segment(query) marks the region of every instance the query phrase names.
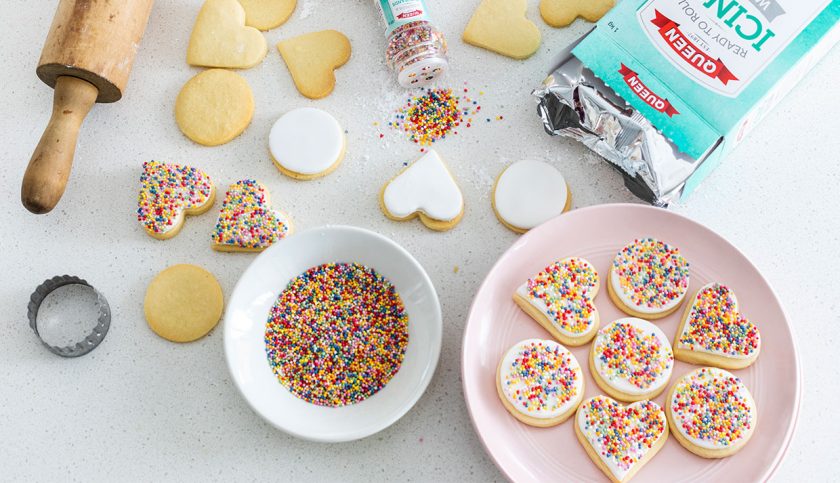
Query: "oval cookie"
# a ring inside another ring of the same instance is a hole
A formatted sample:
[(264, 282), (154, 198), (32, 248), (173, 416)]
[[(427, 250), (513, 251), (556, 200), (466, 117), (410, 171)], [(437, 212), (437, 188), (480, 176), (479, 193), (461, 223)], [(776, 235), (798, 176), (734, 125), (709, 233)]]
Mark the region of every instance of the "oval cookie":
[(151, 329), (161, 337), (174, 342), (188, 342), (196, 340), (206, 335), (216, 326), (222, 315), (224, 300), (221, 286), (212, 274), (197, 265), (182, 264), (170, 267), (159, 273), (148, 286), (144, 302), (144, 311), (147, 322)]
[(504, 406), (512, 415), (525, 424), (538, 427), (547, 427), (560, 424), (573, 414), (582, 400), (584, 389), (584, 382), (582, 370), (574, 355), (556, 341), (536, 339), (527, 339), (516, 344), (506, 352), (499, 364), (497, 372), (497, 391)]
[(568, 210), (571, 205), (571, 195), (563, 175), (556, 168), (542, 161), (524, 160), (510, 165), (497, 178), (493, 192), (493, 207), (499, 221), (508, 228), (519, 233), (523, 233)]
[(668, 339), (662, 330), (649, 322), (636, 318), (623, 318), (615, 321), (599, 330), (591, 349), (589, 362), (592, 375), (599, 387), (616, 399), (629, 402), (654, 398), (665, 389), (674, 366), (674, 356)]
[(215, 146), (227, 143), (241, 134), (250, 123), (254, 112), (254, 100), (250, 86), (244, 78), (233, 72), (221, 69), (210, 69), (195, 76), (186, 83), (178, 95), (175, 105), (175, 118), (180, 129), (188, 138), (202, 145)]
[(687, 293), (689, 282), (689, 264), (681, 255), (679, 249), (653, 238), (636, 239), (617, 254), (611, 266), (608, 285), (610, 297), (617, 307), (629, 315), (647, 319), (659, 319), (672, 313), (677, 309)]
[(693, 370), (677, 381), (671, 389), (666, 400), (666, 409), (672, 433), (685, 448), (698, 455), (707, 458), (722, 458), (736, 453), (747, 444), (755, 429), (757, 422), (757, 410), (751, 394), (741, 380), (725, 370), (708, 367)]
[(309, 180), (324, 176), (337, 169), (344, 156), (346, 140), (343, 130), (337, 120), (327, 112), (314, 108), (299, 108), (285, 114), (274, 123), (269, 136), (269, 149), (276, 167), (285, 175), (302, 180)]

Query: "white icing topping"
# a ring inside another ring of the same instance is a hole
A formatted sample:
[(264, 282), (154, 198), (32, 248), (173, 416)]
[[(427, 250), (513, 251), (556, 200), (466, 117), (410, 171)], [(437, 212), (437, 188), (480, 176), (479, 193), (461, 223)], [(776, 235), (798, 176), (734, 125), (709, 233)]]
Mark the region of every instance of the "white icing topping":
[[(740, 379), (725, 370), (711, 367), (704, 367), (688, 374), (678, 381), (670, 403), (671, 414), (678, 432), (694, 445), (708, 449), (721, 449), (730, 447), (745, 436), (751, 433), (755, 426), (757, 414), (755, 403), (749, 391)], [(741, 435), (731, 441), (722, 440), (707, 433), (691, 436), (685, 426), (694, 427), (703, 420), (712, 420), (722, 418), (726, 420), (729, 427), (741, 426)], [(711, 403), (711, 410), (708, 402), (693, 403), (681, 409), (679, 405), (681, 401), (680, 394), (685, 388), (702, 388), (716, 399), (717, 403)], [(729, 380), (728, 389), (734, 388), (734, 397), (723, 392), (715, 391), (711, 383), (722, 380)], [(747, 423), (749, 428), (740, 425)]]
[(434, 150), (430, 150), (425, 155), (412, 164), (395, 178), (389, 182), (383, 193), (384, 204), (389, 213), (396, 217), (403, 218), (419, 212), (438, 221), (450, 221), (455, 219), (462, 213), (464, 201), (462, 194), (443, 161)]
[[(583, 374), (580, 366), (573, 354), (560, 344), (552, 340), (528, 339), (518, 343), (508, 350), (501, 362), (499, 374), (502, 391), (508, 402), (520, 413), (534, 418), (545, 419), (554, 418), (574, 408), (582, 398)], [(545, 363), (554, 365), (555, 370), (539, 370), (540, 363), (525, 367), (521, 364), (521, 357), (524, 352), (538, 350), (546, 357)], [(528, 399), (526, 394), (538, 394), (538, 400), (543, 404), (536, 404), (537, 399)], [(531, 407), (526, 403), (533, 401)]]
[(565, 179), (557, 169), (543, 161), (524, 160), (507, 167), (497, 181), (494, 193), (494, 205), (499, 216), (508, 224), (521, 229), (531, 229), (562, 213), (568, 200), (568, 191)]
[[(594, 367), (603, 381), (611, 387), (623, 393), (631, 395), (639, 395), (655, 391), (667, 384), (672, 372), (674, 356), (669, 340), (660, 328), (647, 321), (636, 318), (623, 318), (601, 328), (595, 338), (593, 348)], [(609, 364), (609, 360), (616, 361), (620, 361), (620, 368)], [(606, 350), (615, 351), (617, 355), (604, 356)], [(658, 350), (653, 349), (658, 344)]]
[(281, 117), (274, 123), (269, 136), (269, 148), (274, 160), (284, 168), (295, 173), (306, 175), (315, 175), (326, 171), (340, 160), (345, 146), (345, 137), (341, 126), (333, 116), (322, 110), (308, 107), (292, 110)]
[[(733, 311), (737, 314), (739, 307), (735, 293), (724, 286), (715, 282), (711, 282), (700, 289), (695, 296), (692, 302), (692, 307), (684, 324), (682, 331), (677, 339), (677, 348), (691, 351), (723, 356), (733, 359), (746, 359), (753, 357), (754, 353), (745, 354), (742, 352), (728, 352), (721, 349), (710, 348), (698, 343), (685, 343), (681, 341), (692, 329), (691, 321), (697, 317), (698, 304), (704, 292), (708, 289), (722, 289), (725, 293), (724, 297), (729, 298), (720, 302), (724, 304), (729, 302)], [(761, 342), (759, 335), (758, 346), (754, 351), (759, 351)], [(743, 321), (753, 327), (749, 322)]]
[[(582, 403), (576, 415), (576, 425), (600, 458), (617, 480), (621, 481), (658, 441), (666, 433), (667, 421), (664, 411), (653, 401), (639, 401), (625, 407), (606, 396), (597, 396)], [(611, 438), (608, 445), (605, 440), (605, 436)], [(621, 440), (623, 444), (617, 444), (617, 440)], [(611, 425), (616, 421), (616, 427)]]

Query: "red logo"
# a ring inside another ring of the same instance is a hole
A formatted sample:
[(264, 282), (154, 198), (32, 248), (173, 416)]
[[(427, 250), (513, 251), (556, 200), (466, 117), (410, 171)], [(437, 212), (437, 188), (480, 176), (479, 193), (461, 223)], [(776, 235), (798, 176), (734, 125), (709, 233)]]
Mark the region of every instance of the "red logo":
[(397, 18), (402, 19), (410, 18), (422, 15), (422, 11), (420, 10), (412, 10), (414, 11), (405, 12), (398, 15), (397, 14)]
[(699, 49), (679, 28), (680, 24), (676, 23), (657, 10), (655, 10), (656, 18), (651, 21), (655, 26), (659, 27), (659, 34), (671, 48), (687, 63), (704, 74), (712, 78), (718, 78), (725, 86), (731, 81), (739, 80), (723, 63), (720, 59), (713, 59)]
[(636, 95), (651, 107), (659, 112), (664, 113), (670, 117), (679, 113), (667, 99), (663, 99), (651, 91), (638, 77), (637, 73), (630, 69), (622, 63), (619, 72), (623, 77), (625, 82)]

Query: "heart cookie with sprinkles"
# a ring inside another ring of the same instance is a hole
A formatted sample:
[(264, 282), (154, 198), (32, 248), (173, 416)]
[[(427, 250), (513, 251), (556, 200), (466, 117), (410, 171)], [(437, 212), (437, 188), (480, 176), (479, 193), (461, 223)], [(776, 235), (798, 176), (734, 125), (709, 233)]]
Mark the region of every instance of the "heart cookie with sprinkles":
[(201, 170), (188, 166), (151, 161), (144, 163), (140, 181), (141, 185), (138, 197), (137, 219), (149, 235), (160, 240), (170, 239), (178, 234), (183, 226), (187, 215), (198, 215), (210, 210), (215, 200), (215, 188), (209, 176)]
[(629, 315), (649, 320), (663, 318), (676, 311), (687, 293), (689, 282), (689, 264), (677, 248), (653, 238), (638, 239), (624, 247), (616, 256), (610, 268), (608, 290), (611, 299), (617, 307)]
[(508, 350), (500, 362), (497, 370), (496, 387), (502, 403), (511, 415), (523, 423), (537, 427), (548, 427), (560, 424), (573, 415), (583, 398), (584, 382), (582, 370), (575, 356), (566, 348), (552, 340), (528, 339), (518, 343)]
[(618, 483), (627, 482), (647, 463), (651, 460), (664, 445), (668, 437), (668, 424), (665, 413), (660, 406), (651, 401), (638, 401), (626, 407), (605, 396), (596, 396), (582, 403), (577, 412), (575, 428), (576, 436), (592, 460), (611, 481)]
[(565, 345), (578, 346), (589, 342), (595, 335), (599, 325), (599, 313), (593, 301), (599, 290), (600, 284), (598, 273), (588, 261), (582, 258), (572, 257), (555, 262), (517, 288), (513, 297), (516, 304), (550, 333), (554, 337)]
[(722, 458), (732, 455), (744, 447), (751, 438), (757, 423), (757, 409), (751, 394), (741, 380), (725, 370), (708, 367), (703, 367), (687, 374), (673, 385), (666, 400), (666, 410), (671, 431), (681, 445), (693, 453), (706, 458)]
[(674, 342), (675, 357), (681, 361), (703, 365), (710, 365), (727, 369), (740, 369), (750, 366), (758, 357), (761, 347), (761, 339), (759, 330), (754, 324), (740, 314), (737, 298), (727, 286), (717, 283), (710, 283), (699, 290), (693, 299), (693, 303), (686, 308), (681, 324)]
[(215, 230), (211, 236), (213, 249), (226, 252), (259, 252), (291, 234), (292, 226), (290, 218), (282, 212), (270, 209), (269, 192), (255, 180), (242, 180), (230, 186), (227, 192)]

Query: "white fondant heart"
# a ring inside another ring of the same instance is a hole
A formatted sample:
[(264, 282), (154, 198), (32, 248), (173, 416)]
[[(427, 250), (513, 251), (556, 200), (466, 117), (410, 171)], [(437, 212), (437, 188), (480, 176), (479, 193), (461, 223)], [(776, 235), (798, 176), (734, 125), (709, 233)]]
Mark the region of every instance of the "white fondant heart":
[(408, 220), (419, 214), (426, 224), (426, 218), (440, 222), (453, 222), (459, 219), (463, 211), (464, 204), (463, 195), (442, 159), (433, 149), (409, 166), (385, 186), (382, 195), (382, 202), (388, 216), (400, 220)]

